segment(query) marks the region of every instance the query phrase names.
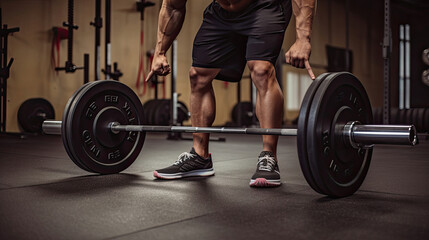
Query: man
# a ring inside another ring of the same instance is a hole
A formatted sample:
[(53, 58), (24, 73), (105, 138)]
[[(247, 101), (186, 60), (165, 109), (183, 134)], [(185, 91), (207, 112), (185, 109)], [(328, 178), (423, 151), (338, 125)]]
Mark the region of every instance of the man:
[[(308, 61), (311, 52), (310, 37), (316, 0), (214, 0), (205, 10), (202, 24), (195, 38), (193, 46), (193, 62), (189, 73), (191, 87), (190, 108), (192, 125), (200, 127), (212, 126), (215, 116), (215, 99), (212, 83), (214, 78), (227, 81), (240, 81), (246, 62), (251, 74), (251, 78), (257, 89), (256, 113), (262, 128), (281, 128), (283, 113), (283, 95), (275, 76), (274, 66), (282, 45), (285, 31), (290, 19), (292, 10), (296, 20), (296, 41), (286, 54), (286, 62), (298, 68), (306, 68), (311, 78), (315, 78)], [(151, 70), (146, 80), (154, 74), (159, 75), (166, 75), (170, 73), (170, 68), (165, 54), (182, 27), (186, 10), (186, 0), (164, 0), (160, 11), (159, 18), (156, 48)], [(183, 152), (172, 166), (154, 171), (154, 177), (162, 179), (173, 179), (194, 176), (213, 176), (214, 172), (208, 146), (209, 140), (209, 133), (193, 133), (193, 147), (190, 152)], [(281, 185), (279, 170), (277, 162), (277, 148), (278, 136), (267, 136), (263, 135), (263, 150), (258, 158), (256, 173), (251, 177), (250, 186), (255, 187), (277, 186)]]

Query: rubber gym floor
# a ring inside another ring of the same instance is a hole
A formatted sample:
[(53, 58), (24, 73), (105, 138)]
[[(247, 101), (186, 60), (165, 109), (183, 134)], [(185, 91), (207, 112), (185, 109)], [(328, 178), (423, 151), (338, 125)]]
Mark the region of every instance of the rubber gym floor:
[(334, 199), (316, 193), (307, 184), (300, 170), (296, 147), (296, 137), (280, 137), (279, 148), (279, 165), (283, 183), (279, 188), (255, 189), (248, 187), (250, 177), (256, 169), (256, 158), (261, 149), (261, 137), (249, 135), (226, 135), (226, 142), (211, 142), (210, 149), (213, 157), (216, 176), (208, 178), (193, 178), (171, 181), (155, 180), (152, 175), (153, 170), (172, 164), (180, 153), (190, 149), (191, 141), (166, 141), (166, 134), (148, 134), (142, 151), (136, 162), (120, 174), (106, 175), (91, 174), (80, 169), (69, 159), (62, 145), (61, 136), (32, 136), (0, 135), (0, 239), (429, 239), (429, 140), (420, 137), (420, 144), (414, 147), (381, 145), (375, 147), (369, 172), (360, 190), (350, 197)]

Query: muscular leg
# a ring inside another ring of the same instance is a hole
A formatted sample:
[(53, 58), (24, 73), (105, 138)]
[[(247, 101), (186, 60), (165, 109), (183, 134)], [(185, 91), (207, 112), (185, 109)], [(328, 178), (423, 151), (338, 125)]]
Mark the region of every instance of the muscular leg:
[[(251, 78), (257, 89), (256, 113), (262, 128), (280, 128), (281, 126), (283, 114), (283, 104), (284, 100), (283, 95), (276, 78), (274, 66), (269, 61), (253, 60), (247, 62), (251, 73)], [(277, 148), (278, 136), (264, 135), (263, 138), (263, 151), (272, 151), (277, 160)]]
[[(192, 126), (196, 126), (200, 127), (207, 126), (211, 126), (214, 120), (216, 107), (215, 104), (215, 98), (212, 83), (213, 80), (220, 70), (221, 69), (216, 69), (192, 67), (189, 71), (191, 88), (190, 105), (191, 118)], [(207, 159), (209, 152), (208, 148), (209, 138), (209, 134), (205, 133), (193, 133), (193, 145), (197, 154)]]

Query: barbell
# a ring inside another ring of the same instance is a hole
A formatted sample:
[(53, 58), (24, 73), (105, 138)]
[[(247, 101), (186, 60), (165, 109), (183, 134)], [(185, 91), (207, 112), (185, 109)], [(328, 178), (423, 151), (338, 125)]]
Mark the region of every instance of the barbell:
[(177, 126), (163, 126), (141, 125), (144, 120), (142, 104), (134, 92), (127, 86), (117, 81), (108, 80), (91, 82), (84, 85), (73, 94), (67, 104), (61, 121), (43, 121), (43, 131), (48, 134), (61, 134), (64, 146), (69, 156), (75, 164), (86, 171), (103, 174), (117, 173), (123, 171), (133, 163), (142, 149), (146, 132), (223, 133), (292, 136), (297, 136), (298, 157), (304, 177), (312, 188), (319, 193), (335, 197), (344, 197), (352, 194), (359, 189), (368, 171), (374, 144), (386, 144), (417, 145), (416, 128), (412, 125), (372, 125), (372, 110), (366, 91), (358, 79), (350, 73), (341, 72), (339, 73), (324, 73), (314, 80), (305, 94), (300, 110), (297, 129), (199, 127)]

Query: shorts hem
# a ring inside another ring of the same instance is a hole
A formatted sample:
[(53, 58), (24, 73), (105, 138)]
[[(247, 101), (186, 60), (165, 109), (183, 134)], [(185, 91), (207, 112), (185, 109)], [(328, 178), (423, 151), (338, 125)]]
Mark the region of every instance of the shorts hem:
[(275, 66), (277, 59), (278, 58), (274, 59), (270, 58), (256, 57), (249, 57), (251, 58), (246, 58), (246, 61), (259, 60), (263, 61), (267, 61), (274, 65)]
[(208, 64), (206, 65), (204, 64), (192, 63), (192, 67), (207, 68), (213, 68), (211, 69), (217, 68), (221, 69), (225, 68), (223, 66), (219, 66), (209, 65)]

